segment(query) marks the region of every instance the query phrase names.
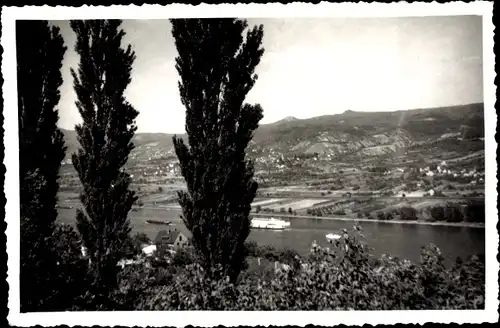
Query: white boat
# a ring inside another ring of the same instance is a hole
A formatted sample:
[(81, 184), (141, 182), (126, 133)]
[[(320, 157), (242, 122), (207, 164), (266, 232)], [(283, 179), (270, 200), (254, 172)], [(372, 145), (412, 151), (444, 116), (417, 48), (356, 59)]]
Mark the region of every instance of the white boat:
[(326, 235), (326, 238), (330, 243), (341, 238), (341, 236), (337, 234), (333, 234), (331, 233)]
[(253, 218), (251, 221), (251, 227), (257, 229), (265, 229), (280, 230), (284, 230), (285, 228), (290, 226), (290, 222), (285, 222), (287, 221), (272, 218), (268, 219), (264, 218)]

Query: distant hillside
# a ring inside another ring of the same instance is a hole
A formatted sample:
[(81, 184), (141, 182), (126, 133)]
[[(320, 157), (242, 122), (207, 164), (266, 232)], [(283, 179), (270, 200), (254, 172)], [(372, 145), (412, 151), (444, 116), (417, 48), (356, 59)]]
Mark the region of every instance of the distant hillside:
[(253, 140), (255, 147), (302, 153), (320, 153), (329, 152), (335, 155), (357, 151), (374, 155), (392, 152), (410, 145), (415, 142), (422, 142), (435, 140), (447, 134), (469, 137), (484, 137), (484, 104), (472, 104), (462, 106), (389, 112), (365, 112), (347, 111), (341, 114), (323, 116), (308, 119), (294, 120), (285, 124), (281, 121), (272, 124), (262, 125), (256, 132)]
[(283, 124), (292, 123), (296, 121), (298, 121), (298, 119), (292, 116), (288, 116), (276, 122), (270, 124), (276, 125)]
[[(138, 152), (147, 147), (162, 149), (173, 149), (173, 142), (172, 138), (175, 134), (155, 133), (137, 133), (133, 140), (135, 147), (134, 152)], [(77, 136), (75, 130), (68, 130), (62, 129), (65, 138), (66, 148), (67, 146), (66, 157), (67, 159), (71, 158), (71, 154), (77, 151), (79, 144), (77, 140)], [(185, 138), (185, 135), (177, 135)]]
[[(479, 138), (484, 136), (484, 107), (482, 103), (459, 106), (389, 112), (358, 112), (349, 110), (341, 114), (323, 116), (307, 119), (298, 119), (294, 117), (287, 117), (275, 123), (261, 125), (257, 130), (251, 143), (251, 147), (260, 151), (266, 151), (273, 150), (284, 153), (315, 153), (337, 155), (356, 152), (366, 156), (377, 156), (399, 151), (416, 143), (425, 143), (448, 138)], [(138, 152), (147, 147), (168, 150), (173, 149), (172, 134), (152, 133), (138, 133), (134, 140)], [(75, 131), (64, 130), (68, 152), (68, 156), (78, 148)]]

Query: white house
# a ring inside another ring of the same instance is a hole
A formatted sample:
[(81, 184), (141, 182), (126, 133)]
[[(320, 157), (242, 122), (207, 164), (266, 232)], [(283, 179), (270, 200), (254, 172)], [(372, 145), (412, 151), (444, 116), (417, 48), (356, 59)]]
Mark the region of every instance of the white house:
[(157, 249), (156, 245), (149, 245), (147, 246), (143, 248), (142, 247), (142, 252), (147, 256), (151, 256)]

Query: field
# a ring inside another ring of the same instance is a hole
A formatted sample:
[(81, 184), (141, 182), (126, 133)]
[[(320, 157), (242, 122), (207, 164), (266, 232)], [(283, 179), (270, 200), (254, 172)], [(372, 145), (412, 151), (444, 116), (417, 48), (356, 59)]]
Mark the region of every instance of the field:
[(282, 199), (272, 198), (270, 199), (260, 199), (252, 203), (252, 206), (263, 206), (267, 205), (281, 201), (282, 201)]
[(292, 201), (294, 202), (287, 204), (289, 205), (287, 206), (293, 210), (300, 210), (309, 208), (319, 203), (325, 202), (324, 201), (324, 199), (302, 199), (304, 200)]

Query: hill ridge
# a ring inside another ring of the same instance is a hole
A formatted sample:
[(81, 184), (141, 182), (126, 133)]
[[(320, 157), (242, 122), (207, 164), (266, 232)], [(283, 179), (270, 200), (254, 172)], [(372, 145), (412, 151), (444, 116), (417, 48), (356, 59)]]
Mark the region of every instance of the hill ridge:
[[(466, 105), (413, 109), (404, 111), (380, 112), (365, 112), (348, 110), (340, 114), (326, 115), (305, 119), (300, 119), (290, 116), (273, 123), (261, 124), (255, 132), (250, 147), (253, 153), (259, 153), (273, 151), (281, 153), (318, 154), (337, 156), (355, 153), (370, 157), (396, 153), (413, 145), (439, 140), (455, 139), (464, 137), (484, 137), (484, 103), (475, 103)], [(160, 151), (173, 151), (172, 133), (151, 133), (136, 133), (134, 140), (136, 151), (146, 147), (158, 149)], [(68, 147), (67, 158), (77, 149), (76, 133), (72, 130), (62, 129)], [(182, 134), (177, 135), (186, 139), (186, 135)]]

